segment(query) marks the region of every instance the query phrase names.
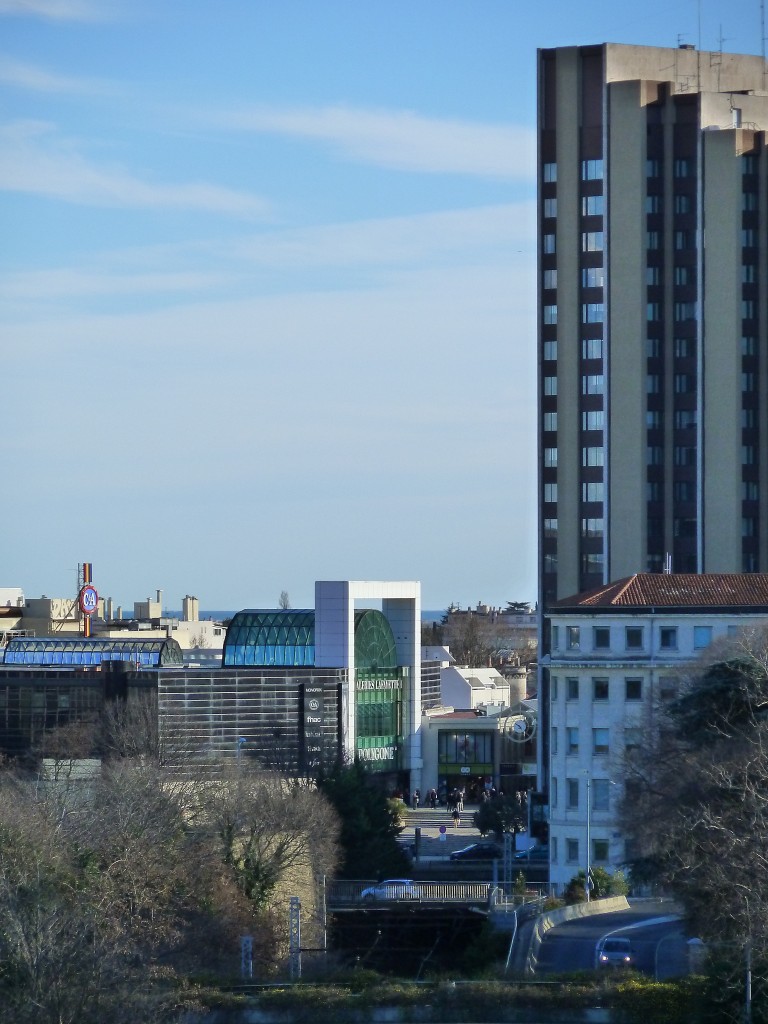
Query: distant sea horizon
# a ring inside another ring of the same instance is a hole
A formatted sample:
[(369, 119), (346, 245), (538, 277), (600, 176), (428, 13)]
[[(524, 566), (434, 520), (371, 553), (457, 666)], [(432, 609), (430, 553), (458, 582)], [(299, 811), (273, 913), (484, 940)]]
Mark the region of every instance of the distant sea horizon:
[[(235, 614), (242, 609), (234, 610), (200, 610), (199, 615), (200, 620), (205, 620), (222, 621), (233, 618)], [(421, 616), (421, 622), (439, 622), (446, 613), (446, 609), (432, 610), (434, 609), (422, 609)], [(180, 619), (184, 618), (181, 610), (163, 610), (163, 618)], [(123, 619), (132, 619), (134, 615), (123, 612)]]

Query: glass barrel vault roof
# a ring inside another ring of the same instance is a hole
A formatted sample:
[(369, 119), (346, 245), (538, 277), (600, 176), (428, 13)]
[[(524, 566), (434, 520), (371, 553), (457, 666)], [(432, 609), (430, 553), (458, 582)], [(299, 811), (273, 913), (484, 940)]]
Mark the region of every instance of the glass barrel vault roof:
[(122, 661), (131, 662), (138, 666), (176, 666), (184, 663), (180, 644), (172, 638), (135, 639), (129, 638), (86, 638), (73, 636), (69, 637), (20, 637), (9, 640), (3, 655), (4, 664), (31, 665), (79, 666), (98, 665), (106, 661)]
[[(222, 666), (313, 666), (315, 659), (315, 610), (242, 610), (234, 616), (228, 628), (223, 650)], [(374, 609), (362, 609), (355, 612), (355, 667), (361, 671), (374, 672), (397, 667), (396, 645), (390, 624), (382, 612)]]

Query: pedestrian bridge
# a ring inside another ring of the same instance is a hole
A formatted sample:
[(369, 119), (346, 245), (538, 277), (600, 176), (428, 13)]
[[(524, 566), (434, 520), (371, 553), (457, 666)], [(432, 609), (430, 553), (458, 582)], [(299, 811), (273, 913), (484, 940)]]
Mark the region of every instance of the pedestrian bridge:
[(486, 913), (512, 913), (524, 906), (528, 909), (533, 909), (533, 905), (543, 903), (546, 887), (529, 887), (525, 894), (506, 892), (505, 887), (486, 882), (457, 882), (417, 881), (410, 883), (385, 886), (372, 880), (351, 881), (343, 880), (328, 880), (326, 884), (326, 908), (330, 912), (380, 908), (399, 910), (417, 907), (439, 909), (449, 906)]

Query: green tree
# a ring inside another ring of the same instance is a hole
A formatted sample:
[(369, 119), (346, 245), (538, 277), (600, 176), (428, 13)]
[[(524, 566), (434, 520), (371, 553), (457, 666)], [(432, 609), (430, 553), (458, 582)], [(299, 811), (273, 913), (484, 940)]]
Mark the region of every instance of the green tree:
[(473, 823), (483, 836), (492, 832), (500, 842), (505, 832), (515, 835), (525, 830), (526, 824), (521, 804), (516, 793), (497, 795), (483, 802), (473, 816)]
[(378, 878), (402, 875), (407, 871), (408, 861), (397, 839), (402, 829), (399, 814), (373, 776), (365, 768), (359, 760), (349, 764), (339, 764), (329, 772), (321, 774), (318, 780), (318, 788), (336, 810), (341, 823), (340, 842), (342, 853), (340, 877), (351, 879)]

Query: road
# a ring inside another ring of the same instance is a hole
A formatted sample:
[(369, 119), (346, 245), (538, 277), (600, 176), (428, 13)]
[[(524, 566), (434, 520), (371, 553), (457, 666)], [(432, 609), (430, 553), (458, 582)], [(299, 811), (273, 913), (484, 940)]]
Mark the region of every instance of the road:
[(628, 911), (597, 915), (567, 922), (548, 931), (542, 943), (536, 973), (551, 973), (595, 969), (595, 946), (599, 939), (609, 934), (630, 938), (637, 966), (640, 971), (661, 980), (687, 973), (687, 944), (682, 922), (669, 903), (643, 902), (634, 906)]

